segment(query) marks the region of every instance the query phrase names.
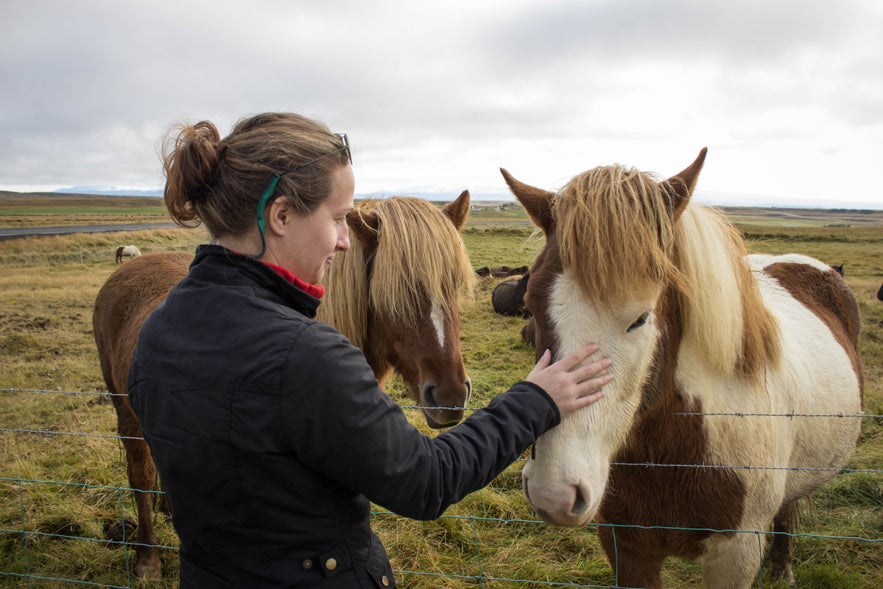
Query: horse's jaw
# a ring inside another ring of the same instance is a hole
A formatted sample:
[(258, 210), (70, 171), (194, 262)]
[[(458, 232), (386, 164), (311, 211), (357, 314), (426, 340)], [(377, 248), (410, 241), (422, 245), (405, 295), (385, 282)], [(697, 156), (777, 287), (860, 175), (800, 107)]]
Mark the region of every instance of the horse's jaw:
[(548, 307), (545, 317), (559, 347), (556, 351), (556, 358), (561, 358), (590, 342), (596, 342), (602, 351), (591, 359), (595, 360), (603, 355), (612, 359), (614, 379), (604, 387), (605, 396), (595, 403), (568, 416), (558, 426), (540, 436), (523, 471), (523, 486), (530, 503), (541, 517), (549, 523), (572, 527), (585, 525), (595, 517), (602, 503), (614, 454), (625, 444), (640, 404), (642, 392), (660, 335), (652, 315), (640, 329), (628, 330), (631, 321), (645, 309), (651, 309), (659, 292), (653, 291), (643, 299), (621, 302), (616, 311), (595, 303), (581, 293), (574, 280), (566, 272), (554, 281), (548, 297)]

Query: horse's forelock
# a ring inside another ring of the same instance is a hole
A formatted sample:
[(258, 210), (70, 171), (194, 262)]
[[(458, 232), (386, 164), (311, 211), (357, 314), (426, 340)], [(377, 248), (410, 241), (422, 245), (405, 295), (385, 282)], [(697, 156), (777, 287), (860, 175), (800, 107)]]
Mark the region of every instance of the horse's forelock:
[(614, 165), (594, 169), (573, 178), (555, 198), (554, 213), (562, 267), (571, 270), (580, 287), (591, 298), (605, 302), (613, 302), (625, 296), (633, 296), (636, 288), (652, 289), (664, 282), (676, 279), (677, 271), (671, 261), (673, 231), (664, 185), (651, 174), (620, 166)]
[(370, 295), (371, 305), (377, 312), (402, 323), (413, 324), (429, 301), (435, 301), (447, 310), (455, 308), (461, 295), (472, 293), (474, 275), (465, 246), (457, 230), (438, 208), (423, 199), (407, 197), (397, 197), (372, 202), (372, 210), (379, 218), (378, 246), (374, 256)]

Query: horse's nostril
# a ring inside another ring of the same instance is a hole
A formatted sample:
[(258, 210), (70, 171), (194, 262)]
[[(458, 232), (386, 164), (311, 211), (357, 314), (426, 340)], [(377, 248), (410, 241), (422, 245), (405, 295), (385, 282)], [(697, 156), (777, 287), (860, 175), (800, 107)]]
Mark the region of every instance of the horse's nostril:
[(576, 515), (580, 515), (586, 512), (588, 508), (588, 504), (583, 494), (578, 486), (575, 489), (575, 496), (573, 506), (572, 504), (571, 514)]
[(425, 405), (430, 408), (434, 408), (438, 406), (438, 402), (436, 400), (436, 389), (435, 385), (426, 385), (423, 390), (423, 397)]

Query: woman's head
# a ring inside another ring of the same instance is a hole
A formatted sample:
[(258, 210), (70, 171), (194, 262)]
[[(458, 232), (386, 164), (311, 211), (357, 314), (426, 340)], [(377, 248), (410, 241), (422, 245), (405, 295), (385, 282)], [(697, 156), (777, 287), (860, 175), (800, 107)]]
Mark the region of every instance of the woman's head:
[(183, 226), (194, 226), (202, 222), (213, 237), (242, 236), (256, 229), (259, 200), (268, 205), (283, 196), (295, 214), (311, 215), (331, 193), (333, 173), (351, 161), (345, 137), (334, 134), (322, 123), (291, 113), (264, 113), (241, 120), (223, 140), (215, 125), (208, 121), (179, 125), (172, 129), (167, 137), (163, 155), (166, 184), (164, 196), (166, 205), (174, 221)]

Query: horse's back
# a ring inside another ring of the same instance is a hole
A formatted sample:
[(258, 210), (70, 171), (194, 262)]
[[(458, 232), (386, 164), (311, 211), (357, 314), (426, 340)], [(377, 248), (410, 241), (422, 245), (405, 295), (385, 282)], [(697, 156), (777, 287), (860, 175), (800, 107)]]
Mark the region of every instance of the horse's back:
[(93, 333), (98, 351), (103, 375), (111, 392), (123, 393), (128, 370), (142, 324), (157, 305), (165, 299), (169, 292), (187, 273), (189, 265), (193, 258), (192, 254), (180, 252), (164, 252), (137, 257), (114, 272), (100, 289), (96, 298), (93, 314)]
[(861, 322), (858, 301), (840, 273), (815, 258), (797, 254), (790, 254), (775, 256), (754, 254), (747, 257), (753, 271), (762, 273), (771, 278), (792, 297), (824, 322), (841, 345), (858, 359), (859, 336), (861, 327)]

